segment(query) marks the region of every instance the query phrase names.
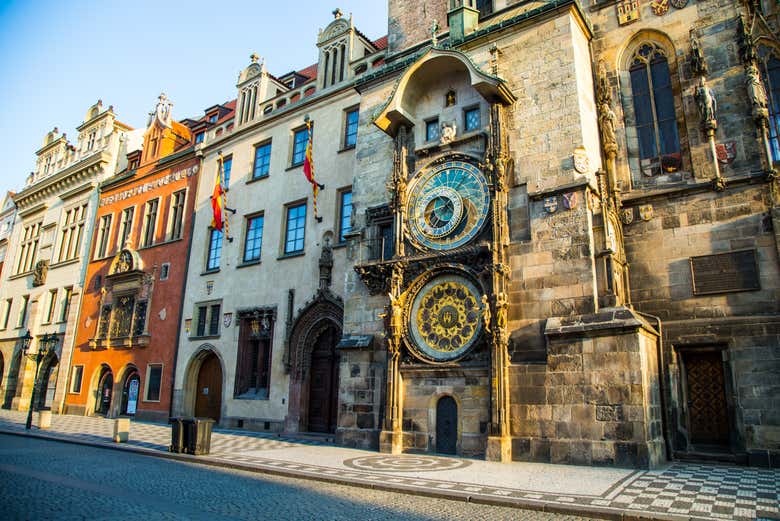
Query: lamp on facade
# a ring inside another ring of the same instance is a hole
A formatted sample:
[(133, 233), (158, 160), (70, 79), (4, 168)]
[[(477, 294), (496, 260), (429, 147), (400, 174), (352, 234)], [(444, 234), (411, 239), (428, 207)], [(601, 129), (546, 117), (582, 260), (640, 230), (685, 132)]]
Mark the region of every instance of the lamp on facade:
[(38, 377), (40, 365), (43, 359), (47, 357), (53, 350), (56, 345), (57, 337), (55, 334), (46, 334), (38, 341), (38, 349), (33, 352), (29, 349), (33, 338), (28, 330), (22, 338), (22, 353), (29, 359), (35, 362), (35, 373), (25, 429), (31, 430), (33, 409), (35, 401), (38, 384)]

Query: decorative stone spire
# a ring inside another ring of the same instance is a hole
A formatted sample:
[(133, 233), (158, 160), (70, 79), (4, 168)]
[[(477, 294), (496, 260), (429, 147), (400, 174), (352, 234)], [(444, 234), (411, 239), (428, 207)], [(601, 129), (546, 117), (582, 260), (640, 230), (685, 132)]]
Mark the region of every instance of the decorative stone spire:
[(343, 13), (341, 9), (339, 8), (337, 8), (332, 11), (334, 18), (334, 19), (338, 19), (342, 17), (343, 15)]
[(253, 52), (250, 56), (250, 59), (251, 63), (257, 63), (260, 58), (257, 54)]

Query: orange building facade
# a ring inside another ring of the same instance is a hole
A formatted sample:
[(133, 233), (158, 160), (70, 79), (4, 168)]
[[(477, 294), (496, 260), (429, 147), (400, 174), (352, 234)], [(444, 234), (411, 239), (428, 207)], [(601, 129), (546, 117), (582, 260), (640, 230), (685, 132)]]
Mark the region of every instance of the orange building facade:
[(200, 171), (200, 160), (195, 155), (193, 135), (189, 128), (170, 118), (171, 103), (162, 94), (143, 134), (143, 149), (129, 151), (127, 157), (128, 167), (102, 184), (94, 236), (85, 281), (64, 411), (71, 414), (116, 416), (125, 415), (152, 421), (165, 421), (169, 414), (181, 303), (185, 283), (195, 198)]

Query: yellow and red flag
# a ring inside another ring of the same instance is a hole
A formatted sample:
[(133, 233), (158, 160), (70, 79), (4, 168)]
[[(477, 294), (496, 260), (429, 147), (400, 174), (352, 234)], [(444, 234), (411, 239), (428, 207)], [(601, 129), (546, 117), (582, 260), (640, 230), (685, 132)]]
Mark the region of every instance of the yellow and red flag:
[(313, 140), (311, 120), (309, 120), (307, 115), (306, 123), (308, 135), (308, 139), (303, 167), (303, 173), (307, 180), (312, 186), (314, 215), (317, 222), (321, 222), (322, 218), (318, 215), (317, 202), (317, 197), (319, 189), (324, 189), (324, 185), (316, 182), (314, 169), (313, 152)]
[(223, 176), (224, 159), (220, 151), (217, 161), (218, 168), (213, 191), (211, 197), (211, 202), (213, 214), (211, 223), (211, 227), (220, 231), (227, 233), (228, 226), (227, 217), (225, 210), (225, 193), (222, 180)]

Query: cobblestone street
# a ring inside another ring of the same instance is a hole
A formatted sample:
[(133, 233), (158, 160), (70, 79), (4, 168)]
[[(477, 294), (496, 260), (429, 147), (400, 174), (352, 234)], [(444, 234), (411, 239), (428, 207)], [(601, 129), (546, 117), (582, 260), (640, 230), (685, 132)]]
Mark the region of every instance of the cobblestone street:
[(136, 516), (144, 520), (165, 519), (294, 519), (307, 520), (366, 519), (440, 520), (449, 519), (577, 520), (582, 518), (417, 496), (304, 480), (221, 469), (216, 469), (129, 453), (57, 442), (0, 435), (0, 504), (3, 519), (128, 519)]

